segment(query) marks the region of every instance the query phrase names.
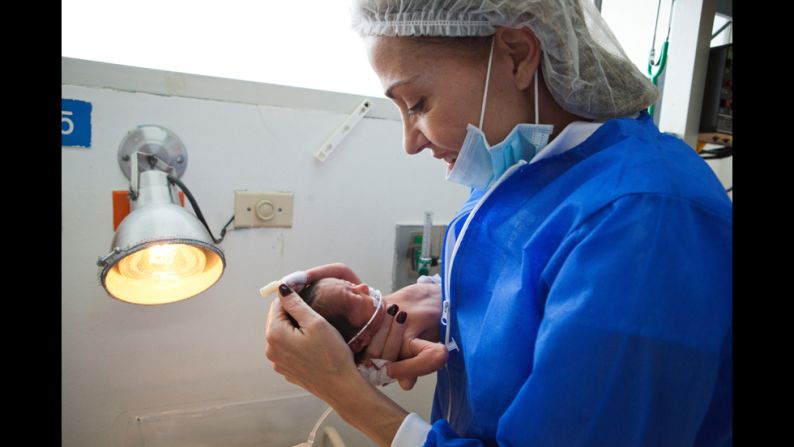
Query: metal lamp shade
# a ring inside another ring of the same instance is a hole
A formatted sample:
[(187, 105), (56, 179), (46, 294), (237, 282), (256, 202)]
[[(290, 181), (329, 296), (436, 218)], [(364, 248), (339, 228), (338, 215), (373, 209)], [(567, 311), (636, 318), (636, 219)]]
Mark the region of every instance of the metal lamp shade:
[(140, 195), (134, 204), (135, 208), (120, 224), (113, 240), (111, 253), (99, 262), (101, 283), (110, 296), (130, 303), (150, 305), (163, 304), (182, 300), (197, 295), (217, 282), (225, 270), (225, 259), (222, 251), (213, 244), (212, 238), (206, 229), (195, 216), (176, 204), (165, 173), (158, 171), (142, 172)]

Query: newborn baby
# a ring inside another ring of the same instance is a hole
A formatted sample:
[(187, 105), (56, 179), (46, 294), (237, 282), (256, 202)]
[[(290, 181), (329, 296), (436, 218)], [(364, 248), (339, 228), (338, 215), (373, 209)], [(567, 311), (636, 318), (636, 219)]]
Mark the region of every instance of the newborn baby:
[[(372, 383), (385, 384), (394, 380), (412, 378), (431, 373), (444, 366), (447, 360), (448, 351), (442, 343), (438, 343), (439, 337), (440, 300), (438, 286), (431, 284), (415, 284), (401, 289), (385, 297), (381, 297), (379, 291), (372, 289), (366, 284), (355, 284), (338, 278), (322, 278), (303, 288), (299, 293), (306, 303), (335, 327), (350, 346), (361, 371)], [(386, 318), (386, 313), (395, 317), (397, 323), (405, 325), (398, 357), (399, 362), (391, 363), (381, 359), (373, 358), (373, 353), (366, 350)]]

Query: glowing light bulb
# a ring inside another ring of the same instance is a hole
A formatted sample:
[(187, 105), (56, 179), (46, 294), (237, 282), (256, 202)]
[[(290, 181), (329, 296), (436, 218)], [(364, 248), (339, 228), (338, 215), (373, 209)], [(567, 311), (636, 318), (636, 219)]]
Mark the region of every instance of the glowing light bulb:
[(163, 244), (152, 246), (134, 253), (121, 260), (119, 264), (119, 270), (122, 276), (130, 279), (141, 280), (151, 280), (156, 287), (160, 288), (177, 287), (182, 280), (186, 280), (203, 272), (206, 262), (206, 254), (199, 248), (184, 244)]
[(151, 267), (156, 268), (161, 267), (171, 269), (173, 264), (177, 246), (173, 244), (168, 244), (166, 245), (158, 245), (151, 247), (147, 250), (148, 254), (148, 262)]
[(198, 246), (178, 243), (153, 245), (133, 253), (120, 260), (108, 274), (106, 282), (116, 297), (123, 300), (140, 304), (160, 304), (186, 298), (201, 292), (216, 282), (223, 272), (223, 261), (214, 251)]

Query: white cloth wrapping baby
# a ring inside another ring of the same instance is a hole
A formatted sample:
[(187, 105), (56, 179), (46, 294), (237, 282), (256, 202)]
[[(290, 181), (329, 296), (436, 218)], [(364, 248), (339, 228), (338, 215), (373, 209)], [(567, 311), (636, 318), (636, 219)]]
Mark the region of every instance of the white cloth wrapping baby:
[(371, 384), (375, 386), (384, 386), (397, 380), (388, 375), (386, 366), (390, 361), (383, 359), (370, 359), (369, 361), (373, 365), (368, 365), (362, 364), (358, 365), (358, 369), (362, 376)]

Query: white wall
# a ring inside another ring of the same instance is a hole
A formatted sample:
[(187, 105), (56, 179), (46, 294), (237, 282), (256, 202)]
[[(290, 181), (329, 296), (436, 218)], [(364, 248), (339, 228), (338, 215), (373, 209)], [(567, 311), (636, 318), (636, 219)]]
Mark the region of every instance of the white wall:
[[(433, 211), (437, 222), (448, 221), (465, 199), (466, 189), (443, 181), (444, 167), (428, 155), (409, 157), (402, 151), (400, 122), (392, 119), (364, 119), (323, 165), (311, 156), (343, 118), (345, 113), (170, 96), (63, 84), (62, 97), (92, 102), (92, 148), (62, 148), (62, 445), (68, 447), (103, 447), (118, 445), (118, 433), (127, 418), (160, 409), (178, 409), (213, 404), (231, 404), (300, 394), (301, 390), (274, 373), (264, 354), (264, 329), (269, 301), (258, 296), (258, 287), (296, 269), (341, 260), (353, 267), (364, 280), (385, 290), (391, 283), (395, 221), (421, 221), (425, 210)], [(215, 234), (232, 214), (234, 189), (290, 191), (295, 195), (294, 226), (289, 229), (253, 229), (229, 231), (221, 246), (227, 257), (227, 268), (219, 283), (196, 298), (164, 306), (146, 307), (119, 302), (107, 296), (97, 281), (96, 257), (107, 253), (113, 236), (111, 191), (127, 189), (129, 183), (117, 165), (117, 149), (126, 132), (141, 124), (160, 124), (173, 130), (186, 145), (190, 159), (183, 180), (192, 191)], [(389, 393), (408, 409), (428, 417), (434, 381), (427, 378), (408, 394), (393, 385)], [(322, 409), (316, 402), (289, 420), (283, 430), (294, 432), (297, 440), (305, 436)], [(239, 81), (216, 80), (221, 89), (235, 90)], [(361, 438), (351, 438), (351, 445), (370, 445)], [(285, 97), (294, 90), (280, 86)]]
[[(649, 54), (654, 35), (654, 28), (658, 3), (657, 0), (602, 0), (601, 14), (629, 58), (643, 73), (647, 74), (647, 66)], [(667, 29), (670, 10), (670, 0), (663, 0), (659, 9), (659, 17), (656, 32), (656, 53), (655, 58), (658, 60), (662, 44), (667, 34)]]
[[(226, 0), (222, 2), (187, 0), (61, 0), (61, 55), (82, 59), (269, 83), (383, 97), (383, 91), (376, 75), (369, 67), (362, 40), (350, 26), (350, 0), (304, 0), (299, 2), (250, 0)], [(148, 30), (169, 30), (166, 34), (158, 32), (141, 32), (143, 26)]]

